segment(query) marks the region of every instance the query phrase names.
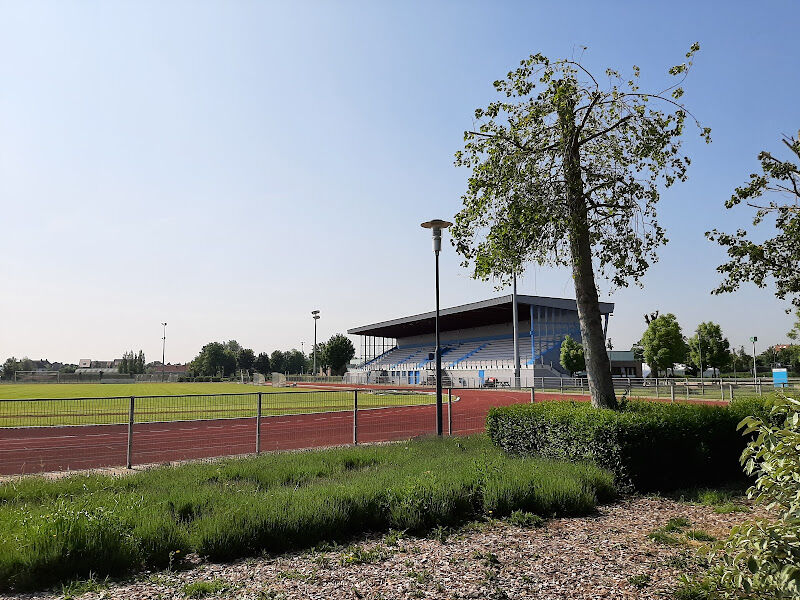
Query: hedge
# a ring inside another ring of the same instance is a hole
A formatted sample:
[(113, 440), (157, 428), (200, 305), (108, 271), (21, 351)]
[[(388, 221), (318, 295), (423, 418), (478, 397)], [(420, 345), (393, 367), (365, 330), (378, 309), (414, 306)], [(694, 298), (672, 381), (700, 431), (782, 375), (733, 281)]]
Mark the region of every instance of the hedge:
[(590, 461), (613, 472), (619, 486), (644, 491), (662, 491), (734, 480), (743, 477), (739, 459), (747, 441), (737, 430), (738, 423), (747, 415), (768, 415), (770, 401), (764, 399), (740, 399), (727, 406), (630, 401), (619, 411), (594, 408), (587, 403), (558, 401), (493, 408), (487, 416), (487, 429), (493, 443), (509, 453), (523, 455), (537, 455), (547, 458), (574, 461)]

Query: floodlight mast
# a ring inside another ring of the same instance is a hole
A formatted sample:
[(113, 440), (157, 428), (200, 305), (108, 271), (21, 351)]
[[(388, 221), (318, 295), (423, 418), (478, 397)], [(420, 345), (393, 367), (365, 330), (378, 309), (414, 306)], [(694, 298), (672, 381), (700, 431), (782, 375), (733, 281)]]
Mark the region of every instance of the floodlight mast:
[(435, 256), (435, 299), (436, 303), (435, 320), (435, 329), (436, 393), (436, 425), (437, 435), (441, 436), (443, 432), (442, 419), (442, 374), (441, 359), (440, 326), (439, 320), (440, 316), (439, 289), (439, 255), (441, 248), (442, 230), (450, 227), (453, 223), (439, 219), (435, 219), (421, 224), (423, 228), (431, 229), (432, 235), (433, 249)]
[(320, 310), (312, 310), (311, 313), (314, 320), (314, 336), (313, 359), (313, 376), (317, 376), (316, 362), (317, 340), (317, 321), (320, 317)]

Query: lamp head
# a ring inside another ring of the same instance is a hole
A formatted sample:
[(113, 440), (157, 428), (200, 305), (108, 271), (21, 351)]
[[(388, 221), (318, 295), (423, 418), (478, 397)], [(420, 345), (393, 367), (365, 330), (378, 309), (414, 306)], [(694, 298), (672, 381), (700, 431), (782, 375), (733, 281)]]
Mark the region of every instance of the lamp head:
[(441, 234), (442, 230), (452, 226), (451, 222), (439, 219), (435, 219), (423, 223), (420, 225), (424, 228), (432, 229), (433, 249), (436, 254), (441, 251)]

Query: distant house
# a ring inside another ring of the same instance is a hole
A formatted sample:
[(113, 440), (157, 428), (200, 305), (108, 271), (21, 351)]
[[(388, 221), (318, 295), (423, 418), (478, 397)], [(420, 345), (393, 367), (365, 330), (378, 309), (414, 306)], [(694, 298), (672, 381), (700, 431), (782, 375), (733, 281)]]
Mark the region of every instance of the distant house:
[(631, 377), (638, 378), (642, 377), (642, 362), (636, 360), (633, 350), (623, 351), (613, 351), (607, 351), (611, 365), (612, 375), (618, 377)]

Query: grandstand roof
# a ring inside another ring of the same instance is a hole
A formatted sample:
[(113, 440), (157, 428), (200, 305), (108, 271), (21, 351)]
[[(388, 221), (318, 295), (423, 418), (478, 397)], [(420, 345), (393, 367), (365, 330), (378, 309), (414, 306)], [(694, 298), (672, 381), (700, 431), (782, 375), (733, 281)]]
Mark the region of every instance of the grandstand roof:
[[(506, 323), (512, 321), (512, 294), (440, 310), (440, 331), (447, 331)], [(391, 320), (349, 329), (348, 334), (393, 338), (398, 338), (433, 333), (435, 329), (435, 311)], [(577, 311), (576, 300), (570, 299), (523, 295), (517, 295), (517, 301), (521, 319), (525, 318), (531, 305)], [(614, 311), (614, 304), (601, 302), (600, 309), (602, 314), (608, 314)]]

